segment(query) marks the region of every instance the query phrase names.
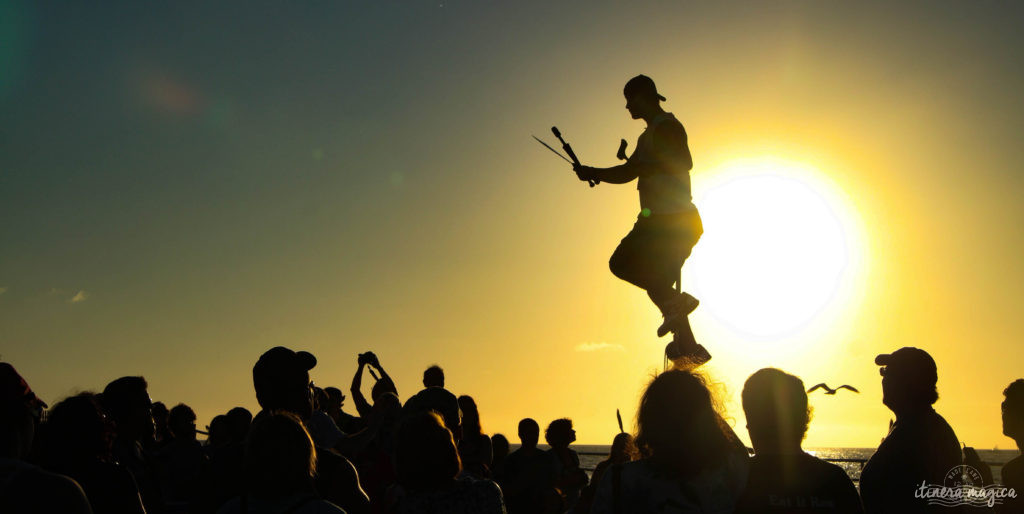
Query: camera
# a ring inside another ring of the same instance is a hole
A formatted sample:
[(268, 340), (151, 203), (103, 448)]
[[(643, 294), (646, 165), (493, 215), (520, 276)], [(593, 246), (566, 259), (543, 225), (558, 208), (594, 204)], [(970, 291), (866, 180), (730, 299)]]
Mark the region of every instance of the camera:
[(376, 357), (372, 351), (368, 351), (358, 355), (358, 364), (371, 364), (376, 361)]

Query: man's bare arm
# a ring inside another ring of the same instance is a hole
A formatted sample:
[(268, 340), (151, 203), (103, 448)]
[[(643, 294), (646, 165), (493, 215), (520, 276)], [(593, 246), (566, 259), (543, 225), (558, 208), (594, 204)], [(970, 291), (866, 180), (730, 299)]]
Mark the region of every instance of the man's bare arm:
[(626, 163), (616, 166), (608, 168), (598, 168), (587, 166), (580, 166), (577, 173), (581, 180), (597, 179), (601, 182), (617, 184), (624, 184), (636, 179), (643, 171), (643, 166), (635, 162), (627, 161)]
[(361, 386), (363, 371), (366, 363), (360, 362), (357, 371), (354, 376), (350, 391), (352, 399), (360, 416), (366, 419), (369, 415), (371, 407), (361, 392)]
[(682, 125), (677, 122), (673, 123), (666, 122), (659, 125), (653, 135), (653, 152), (656, 160), (661, 166), (650, 164), (642, 163), (634, 159), (613, 167), (601, 168), (586, 166), (573, 167), (581, 180), (588, 180), (595, 179), (605, 183), (622, 184), (627, 183), (658, 168), (681, 172), (689, 171), (693, 166), (692, 157), (688, 149), (687, 136)]

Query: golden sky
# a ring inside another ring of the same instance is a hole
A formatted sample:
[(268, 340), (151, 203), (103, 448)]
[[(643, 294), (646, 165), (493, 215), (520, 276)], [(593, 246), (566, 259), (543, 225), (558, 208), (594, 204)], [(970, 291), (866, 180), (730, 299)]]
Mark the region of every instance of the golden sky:
[(1020, 205), (1024, 76), (1019, 5), (953, 2), (825, 4), (814, 2), (667, 3), (569, 2), (506, 5), (494, 2), (425, 2), (406, 7), (336, 3), (262, 11), (217, 4), (187, 7), (75, 6), (55, 12), (26, 2), (7, 2), (1, 14), (0, 164), (0, 352), (50, 404), (78, 390), (98, 390), (119, 375), (144, 375), (154, 400), (195, 407), (202, 423), (238, 404), (256, 410), (250, 368), (262, 352), (276, 344), (311, 351), (319, 358), (313, 381), (347, 390), (360, 351), (375, 350), (405, 399), (419, 389), (422, 369), (436, 362), (446, 369), (450, 391), (476, 398), (486, 431), (514, 436), (518, 419), (572, 417), (581, 443), (608, 444), (615, 433), (614, 409), (631, 419), (644, 383), (660, 368), (664, 342), (653, 335), (660, 318), (643, 293), (609, 274), (607, 260), (639, 208), (634, 185), (587, 187), (529, 135), (553, 141), (548, 128), (557, 124), (586, 165), (612, 166), (619, 137), (633, 145), (644, 124), (628, 119), (620, 89), (638, 72), (651, 76), (689, 133), (695, 202), (704, 215), (706, 234), (684, 269), (684, 285), (704, 301), (692, 317), (695, 334), (714, 356), (708, 367), (740, 435), (747, 440), (738, 397), (747, 375), (770, 365), (801, 376), (806, 385), (852, 383), (862, 394), (810, 397), (815, 410), (806, 446), (874, 446), (892, 415), (883, 405), (874, 355), (910, 345), (928, 350), (939, 364), (940, 411), (967, 445), (1012, 447), (999, 425), (1001, 390), (1024, 373), (1019, 357), (1024, 207)]

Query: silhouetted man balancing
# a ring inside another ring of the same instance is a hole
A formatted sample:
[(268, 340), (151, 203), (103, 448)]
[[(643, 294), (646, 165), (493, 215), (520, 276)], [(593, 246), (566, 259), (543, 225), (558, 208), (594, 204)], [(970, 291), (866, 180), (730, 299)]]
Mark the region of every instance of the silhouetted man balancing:
[[(659, 338), (672, 331), (674, 339), (666, 348), (666, 354), (671, 360), (684, 359), (699, 366), (711, 358), (705, 347), (696, 342), (687, 317), (700, 303), (693, 296), (672, 287), (680, 278), (680, 269), (703, 232), (700, 216), (692, 201), (689, 172), (693, 166), (684, 127), (672, 114), (663, 110), (659, 102), (667, 100), (658, 93), (653, 80), (641, 74), (627, 81), (624, 90), (626, 107), (633, 119), (643, 119), (648, 126), (638, 139), (636, 149), (624, 164), (609, 168), (597, 168), (575, 164), (574, 169), (580, 179), (586, 181), (622, 184), (637, 180), (641, 211), (633, 228), (622, 240), (610, 259), (610, 269), (616, 276), (645, 290), (664, 316), (664, 323), (656, 330)], [(624, 144), (620, 147), (619, 158), (625, 159)]]

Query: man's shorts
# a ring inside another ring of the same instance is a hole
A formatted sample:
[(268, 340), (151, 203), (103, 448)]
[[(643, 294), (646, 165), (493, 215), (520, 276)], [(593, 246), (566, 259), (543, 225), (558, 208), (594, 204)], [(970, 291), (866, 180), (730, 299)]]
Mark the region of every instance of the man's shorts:
[(638, 286), (648, 289), (650, 285), (672, 284), (678, 277), (679, 271), (704, 231), (699, 214), (695, 209), (686, 213), (643, 216), (638, 217), (633, 229), (623, 238), (610, 259), (610, 268), (615, 275)]

